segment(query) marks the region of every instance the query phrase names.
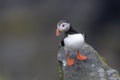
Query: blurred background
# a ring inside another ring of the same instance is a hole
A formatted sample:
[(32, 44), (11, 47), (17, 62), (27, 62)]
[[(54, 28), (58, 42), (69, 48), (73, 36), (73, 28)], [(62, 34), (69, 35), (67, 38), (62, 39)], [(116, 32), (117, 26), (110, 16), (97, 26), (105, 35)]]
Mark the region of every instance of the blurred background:
[(58, 78), (57, 67), (57, 53), (59, 48), (58, 46), (62, 37), (59, 38), (55, 36), (56, 25), (58, 21), (63, 20), (61, 19), (67, 20), (71, 23), (74, 28), (75, 29), (80, 32), (85, 34), (86, 38), (86, 42), (89, 44), (103, 56), (104, 56), (111, 67), (116, 69), (120, 72), (120, 62), (119, 64), (120, 58), (120, 12), (120, 0), (68, 0), (70, 1), (64, 0), (0, 0), (0, 80), (57, 80)]

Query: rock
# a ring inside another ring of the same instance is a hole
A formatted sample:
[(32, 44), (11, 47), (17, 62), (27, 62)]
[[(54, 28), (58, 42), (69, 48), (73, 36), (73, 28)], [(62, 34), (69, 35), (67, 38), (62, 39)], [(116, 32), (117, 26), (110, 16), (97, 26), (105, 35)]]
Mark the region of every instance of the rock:
[(120, 80), (120, 76), (117, 70), (113, 69), (107, 65), (108, 64), (104, 61), (103, 57), (100, 56), (90, 45), (86, 44), (84, 44), (84, 45), (80, 50), (81, 54), (84, 55), (88, 56), (88, 59), (84, 61), (80, 61), (76, 59), (77, 53), (78, 52), (72, 51), (70, 53), (70, 57), (74, 58), (75, 60), (75, 64), (72, 66), (65, 65), (67, 64), (66, 61), (66, 53), (63, 47), (61, 47), (58, 53), (58, 59), (59, 65), (58, 63), (59, 68), (58, 66), (59, 74), (59, 80)]

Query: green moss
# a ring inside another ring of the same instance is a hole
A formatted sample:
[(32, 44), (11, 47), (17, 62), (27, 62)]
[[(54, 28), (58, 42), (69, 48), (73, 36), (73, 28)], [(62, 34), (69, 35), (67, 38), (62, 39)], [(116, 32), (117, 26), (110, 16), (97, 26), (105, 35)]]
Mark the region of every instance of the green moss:
[(64, 72), (62, 68), (62, 62), (58, 61), (58, 70), (59, 76), (59, 80), (64, 80)]
[(105, 66), (109, 68), (109, 64), (108, 66), (106, 59), (103, 57), (101, 57), (96, 51), (96, 54), (100, 60)]

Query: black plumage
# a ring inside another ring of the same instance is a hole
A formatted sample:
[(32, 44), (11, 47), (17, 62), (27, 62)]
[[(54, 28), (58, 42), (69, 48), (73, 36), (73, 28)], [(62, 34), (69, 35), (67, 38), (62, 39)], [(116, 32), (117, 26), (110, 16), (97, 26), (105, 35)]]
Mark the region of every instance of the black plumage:
[(64, 41), (63, 39), (61, 42), (61, 46), (64, 47), (65, 46)]
[(70, 34), (77, 34), (78, 32), (72, 28), (72, 25), (69, 30), (65, 32), (65, 37), (66, 37)]

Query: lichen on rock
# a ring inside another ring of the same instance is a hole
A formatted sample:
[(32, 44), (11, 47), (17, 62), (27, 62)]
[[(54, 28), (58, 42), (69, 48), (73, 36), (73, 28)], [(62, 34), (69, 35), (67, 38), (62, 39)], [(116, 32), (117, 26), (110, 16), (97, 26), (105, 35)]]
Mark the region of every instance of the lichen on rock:
[(86, 44), (84, 44), (84, 45), (80, 50), (82, 55), (84, 55), (88, 56), (88, 59), (84, 61), (80, 61), (76, 59), (76, 53), (75, 51), (71, 51), (70, 53), (70, 57), (74, 58), (75, 60), (75, 64), (72, 66), (67, 66), (66, 61), (66, 53), (63, 47), (61, 47), (58, 53), (59, 70), (60, 72), (59, 74), (63, 75), (62, 76), (58, 78), (61, 80), (120, 80), (120, 77), (118, 71), (114, 69), (110, 68), (104, 60), (102, 60), (102, 58), (90, 45)]

